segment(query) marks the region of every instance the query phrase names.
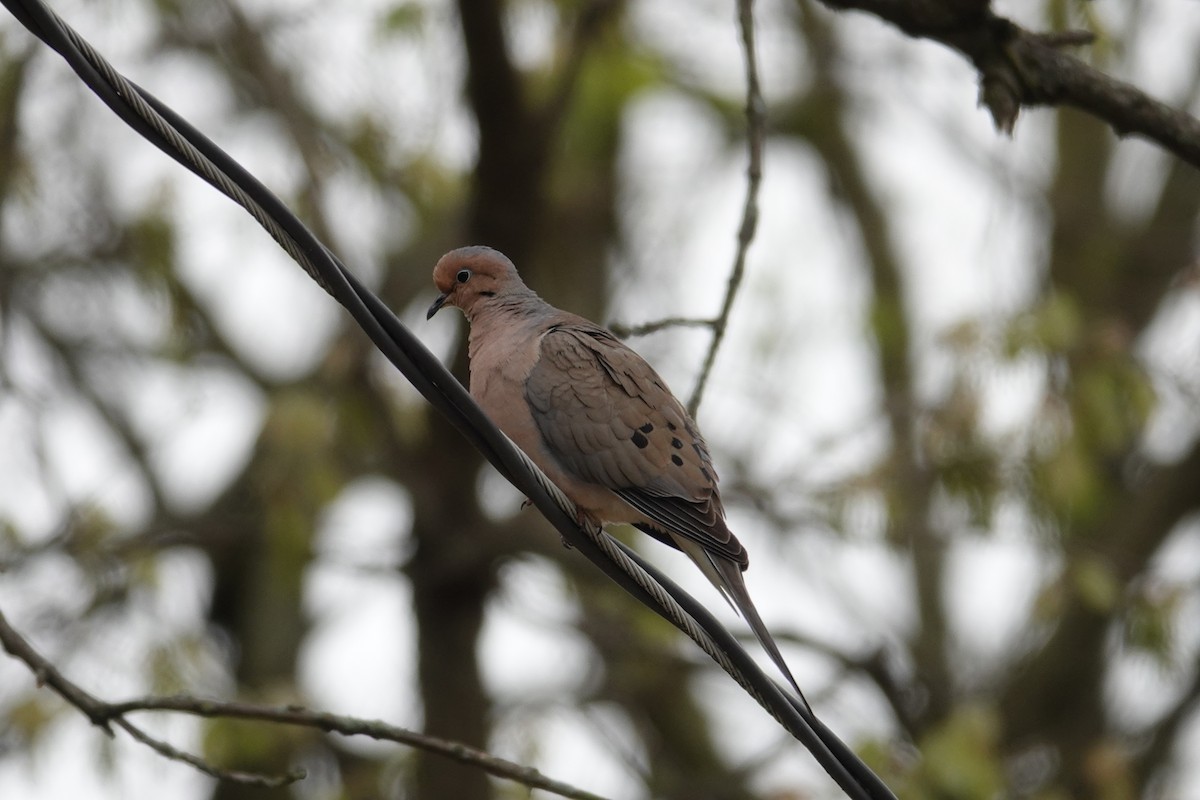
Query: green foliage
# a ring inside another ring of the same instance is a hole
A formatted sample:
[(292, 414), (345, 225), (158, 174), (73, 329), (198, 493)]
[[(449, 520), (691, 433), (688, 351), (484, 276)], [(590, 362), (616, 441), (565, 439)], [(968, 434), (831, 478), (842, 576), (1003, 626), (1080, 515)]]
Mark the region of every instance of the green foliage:
[(346, 481), (336, 462), (328, 457), (337, 430), (331, 404), (305, 392), (292, 392), (279, 395), (268, 414), (262, 433), (262, 459), (256, 471), (255, 482), (266, 508), (265, 525), (269, 572), (285, 586), (293, 585), (311, 558), (314, 518), (337, 494)]
[(1035, 441), (1032, 461), (1034, 494), (1044, 508), (1063, 524), (1066, 534), (1094, 524), (1109, 510), (1112, 494), (1110, 458), (1119, 458), (1137, 444), (1156, 402), (1152, 384), (1131, 351), (1129, 338), (1117, 323), (1106, 319), (1086, 320), (1078, 301), (1064, 291), (1056, 291), (1031, 311), (1017, 318), (1008, 328), (1004, 352), (1011, 357), (1026, 352), (1042, 353), (1049, 361), (1051, 375), (1069, 376), (1055, 379), (1041, 413), (1040, 426), (1044, 434)]
[(427, 17), (427, 10), (425, 5), (415, 0), (402, 0), (391, 5), (380, 18), (378, 28), (381, 38), (402, 37), (415, 37), (423, 32)]
[(989, 526), (994, 503), (999, 492), (1004, 488), (996, 447), (983, 436), (979, 426), (980, 399), (973, 383), (960, 374), (947, 398), (931, 411), (925, 430), (924, 449), (934, 466), (941, 485), (950, 495), (963, 501), (970, 512), (971, 523), (983, 531)]
[[(1146, 182), (1144, 207), (1117, 220), (1103, 188), (1130, 180), (1107, 171), (1118, 146), (1109, 131), (1075, 114), (1024, 168), (984, 178), (974, 140), (934, 143), (948, 162), (966, 150), (979, 198), (1006, 197), (1046, 222), (1011, 270), (1030, 289), (1023, 312), (989, 309), (942, 332), (921, 315), (943, 290), (921, 268), (940, 257), (939, 240), (911, 236), (895, 175), (879, 168), (875, 125), (895, 112), (882, 72), (909, 62), (860, 47), (836, 16), (804, 5), (759, 10), (771, 139), (762, 210), (764, 236), (750, 253), (749, 269), (766, 272), (771, 291), (739, 300), (736, 315), (764, 315), (745, 358), (758, 385), (720, 387), (732, 400), (716, 409), (749, 453), (758, 434), (802, 442), (774, 485), (716, 451), (732, 519), (757, 520), (755, 566), (792, 547), (848, 547), (796, 578), (822, 599), (784, 619), (800, 633), (827, 602), (851, 611), (844, 653), (822, 652), (891, 706), (861, 749), (903, 798), (1126, 798), (1172, 775), (1169, 760), (1134, 765), (1148, 749), (1119, 725), (1093, 668), (1118, 653), (1146, 657), (1177, 679), (1196, 667), (1180, 625), (1197, 589), (1157, 578), (1154, 558), (1176, 521), (1196, 512), (1185, 462), (1155, 465), (1153, 487), (1142, 480), (1146, 426), (1159, 407), (1144, 351), (1154, 314), (1130, 312), (1120, 292), (1138, 292), (1143, 310), (1167, 303), (1186, 281), (1168, 280), (1169, 264), (1194, 264), (1194, 210)], [(466, 490), (480, 462), (459, 441), (431, 442), (436, 430), (422, 404), (398, 399), (357, 332), (332, 336), (308, 373), (275, 386), (222, 343), (216, 305), (181, 268), (182, 226), (208, 233), (209, 220), (180, 219), (184, 184), (166, 178), (137, 203), (111, 203), (127, 187), (101, 136), (65, 137), (45, 125), (60, 98), (30, 96), (7, 35), (0, 56), (0, 149), (0, 200), (70, 223), (68, 241), (27, 249), (7, 216), (0, 251), (0, 391), (34, 414), (67, 400), (113, 431), (120, 484), (135, 483), (136, 508), (112, 509), (104, 480), (87, 500), (52, 469), (41, 416), (24, 436), (61, 514), (51, 540), (17, 528), (19, 515), (0, 515), (0, 563), (14, 586), (45, 563), (67, 567), (71, 585), (46, 587), (29, 604), (119, 623), (170, 592), (160, 553), (193, 547), (212, 572), (211, 597), (194, 626), (148, 635), (138, 659), (145, 690), (166, 693), (217, 684), (235, 697), (274, 695), (291, 703), (307, 632), (314, 535), (343, 486), (364, 474), (388, 474), (414, 503), (409, 587), (429, 614), (416, 624), (430, 665), (406, 692), (427, 709), (436, 676), (471, 673), (495, 562), (521, 557), (520, 518), (493, 525)], [(744, 150), (744, 97), (681, 69), (637, 27), (646, 23), (632, 4), (518, 0), (488, 18), (489, 4), (393, 1), (380, 10), (358, 56), (364, 78), (395, 54), (430, 54), (429, 74), (389, 75), (372, 89), (381, 104), (410, 89), (445, 91), (440, 76), (462, 73), (461, 19), (486, 26), (512, 49), (523, 12), (536, 16), (548, 55), (516, 75), (521, 107), (503, 109), (500, 143), (540, 149), (522, 169), (484, 174), (441, 141), (417, 146), (382, 108), (342, 103), (318, 53), (288, 37), (323, 5), (265, 14), (236, 2), (225, 8), (158, 0), (144, 5), (147, 57), (202, 70), (232, 108), (215, 107), (217, 129), (256, 158), (258, 129), (270, 129), (271, 156), (312, 171), (300, 181), (306, 208), (336, 210), (321, 221), (331, 245), (378, 253), (378, 288), (397, 309), (428, 300), (429, 263), (451, 245), (486, 228), (525, 242), (542, 270), (602, 309), (606, 266), (619, 261), (632, 288), (647, 260), (707, 245), (709, 218), (679, 221), (680, 243), (636, 240), (624, 226), (626, 193), (645, 178), (620, 172), (633, 100), (666, 90), (719, 119), (730, 152)], [(709, 794), (744, 795), (760, 760), (806, 758), (791, 747), (733, 768), (712, 733), (722, 714), (670, 627), (607, 586), (599, 590), (572, 572), (570, 587), (590, 659), (584, 689), (555, 708), (602, 703), (634, 732), (615, 747), (650, 796), (692, 797), (687, 780), (710, 775)], [(120, 381), (167, 356), (178, 373), (200, 383), (214, 363), (264, 396), (266, 418), (212, 500), (181, 509), (160, 481), (156, 426)], [(858, 356), (872, 415), (809, 448), (807, 423), (788, 406), (793, 391), (842, 396), (834, 379), (799, 386), (779, 365), (808, 344), (780, 335), (771, 315), (793, 315), (810, 253), (775, 216), (800, 198), (836, 209), (812, 255), (845, 254), (833, 267)], [(305, 754), (338, 765), (344, 796), (375, 796), (396, 774), (419, 774), (420, 756), (353, 752), (300, 729), (218, 721), (204, 725), (203, 753), (221, 766), (273, 771)], [(982, 599), (1028, 616), (982, 669), (964, 634), (954, 553), (966, 536), (1002, 536), (1040, 564), (1011, 595)], [(160, 315), (161, 340), (128, 349), (99, 337), (61, 301), (88, 297), (108, 279), (136, 288)], [(443, 719), (477, 721), (481, 745), (492, 722), (522, 717), (521, 759), (547, 752), (544, 691), (493, 700), (483, 685)], [(1008, 358), (1038, 375), (1028, 423), (998, 437), (988, 431), (992, 365)], [(52, 728), (63, 707), (43, 694), (19, 694), (0, 719), (16, 760)], [(1101, 48), (1070, 52), (1101, 60), (1122, 58), (1122, 31), (1103, 28), (1108, 14), (1095, 3), (1052, 0), (1039, 9), (1054, 31), (1084, 25), (1102, 34)], [(719, 300), (720, 284), (695, 264), (654, 266), (684, 283), (669, 313), (690, 314)], [(338, 205), (347, 186), (392, 216), (382, 241), (357, 242)], [(880, 590), (854, 568), (856, 548), (911, 594), (882, 598), (903, 620), (861, 612)], [(681, 39), (714, 24), (710, 9), (677, 2)], [(1045, 775), (1019, 787), (1009, 768), (1032, 750), (1046, 753)], [(446, 119), (405, 121), (440, 133), (490, 109), (461, 102)], [(854, 652), (892, 642), (901, 668), (883, 670)], [(1135, 221), (1176, 213), (1187, 230), (1166, 236)], [(481, 197), (508, 199), (530, 195), (529, 215), (483, 207)], [(36, 340), (10, 362), (9, 341)], [(940, 124), (937, 106), (919, 107), (932, 128)], [(722, 7), (729, 37), (735, 43), (734, 14)], [(641, 547), (643, 534), (616, 533)], [(197, 676), (213, 660), (221, 674)]]
[(175, 276), (177, 246), (175, 224), (172, 218), (172, 206), (169, 190), (165, 188), (159, 191), (160, 196), (137, 217), (133, 219), (125, 238), (125, 255), (151, 286), (171, 282)]
[(1118, 576), (1110, 565), (1100, 558), (1084, 555), (1075, 560), (1070, 571), (1071, 586), (1084, 605), (1101, 614), (1109, 614), (1115, 610), (1121, 597), (1122, 585)]
[(1110, 456), (1126, 451), (1141, 434), (1155, 404), (1154, 391), (1142, 368), (1129, 357), (1113, 357), (1082, 366), (1078, 371), (1075, 395), (1076, 412), (1075, 418), (1078, 429), (1086, 435), (1099, 455)]
[(195, 692), (198, 679), (205, 677), (202, 667), (211, 657), (210, 649), (211, 643), (202, 632), (190, 632), (179, 635), (169, 636), (152, 647), (147, 656), (146, 669), (149, 689), (153, 694), (166, 695)]
[(1063, 533), (1070, 533), (1096, 518), (1102, 509), (1102, 502), (1105, 496), (1105, 485), (1098, 465), (1081, 437), (1070, 435), (1056, 445), (1051, 443), (1046, 453), (1033, 463), (1032, 480), (1035, 493), (1046, 509), (1063, 523)]
[(905, 316), (905, 309), (900, 298), (895, 296), (879, 296), (871, 306), (870, 328), (883, 355), (885, 364), (890, 361), (900, 361), (908, 358), (908, 322)]
[(1177, 632), (1177, 626), (1187, 595), (1186, 587), (1159, 582), (1152, 582), (1138, 588), (1128, 600), (1122, 618), (1122, 638), (1125, 645), (1130, 651), (1148, 655), (1163, 671), (1174, 671), (1183, 666), (1179, 661), (1180, 653)]
[(888, 768), (877, 745), (863, 753), (869, 763), (881, 767), (882, 775), (892, 771), (890, 786), (901, 800), (992, 800), (1005, 794), (1006, 782), (999, 758), (1001, 741), (1000, 718), (995, 710), (981, 703), (964, 703), (942, 722), (926, 731), (918, 743), (919, 755), (905, 770), (897, 770), (894, 764)]
[(292, 755), (307, 742), (311, 741), (316, 735), (310, 730), (297, 727), (272, 726), (257, 723), (225, 719), (206, 720), (202, 740), (202, 754), (212, 763), (227, 769), (259, 770), (270, 768), (282, 771), (292, 766)]
[[(620, 129), (619, 124), (627, 104), (638, 93), (661, 83), (664, 77), (664, 66), (647, 55), (631, 50), (610, 35), (597, 45), (594, 52), (581, 66), (568, 114), (564, 117), (561, 145), (571, 156), (563, 165), (573, 162), (585, 164), (611, 152)], [(547, 77), (546, 90), (552, 91), (558, 84)]]
[(5, 706), (3, 710), (6, 738), (10, 739), (9, 746), (32, 749), (43, 735), (48, 732), (53, 722), (69, 710), (62, 702), (43, 693), (30, 693), (19, 698), (15, 703)]
[(1065, 352), (1074, 348), (1082, 339), (1084, 327), (1083, 317), (1076, 301), (1067, 293), (1056, 291), (1046, 296), (1039, 304), (1029, 311), (1016, 317), (1008, 327), (1005, 352), (1011, 357), (1030, 350), (1052, 354)]

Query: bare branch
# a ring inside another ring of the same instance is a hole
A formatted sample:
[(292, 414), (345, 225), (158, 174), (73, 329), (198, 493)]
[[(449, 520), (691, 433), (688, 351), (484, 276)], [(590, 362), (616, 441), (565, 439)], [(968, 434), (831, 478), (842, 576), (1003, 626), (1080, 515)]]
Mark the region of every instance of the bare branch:
[(117, 715), (112, 718), (112, 722), (126, 731), (136, 740), (150, 748), (167, 759), (188, 765), (205, 774), (217, 779), (262, 788), (277, 788), (289, 785), (305, 778), (307, 774), (304, 769), (296, 769), (280, 775), (267, 775), (236, 770), (230, 770), (217, 767), (197, 756), (178, 749), (166, 742), (151, 736), (121, 716)]
[(207, 718), (242, 719), (307, 727), (344, 736), (364, 735), (377, 740), (396, 742), (441, 755), (478, 768), (490, 774), (575, 800), (606, 800), (600, 796), (542, 775), (538, 770), (509, 761), (460, 743), (429, 736), (380, 722), (313, 711), (298, 706), (272, 707), (245, 703), (217, 701), (186, 696), (140, 698), (120, 703), (112, 703), (100, 700), (69, 680), (12, 627), (0, 611), (0, 643), (9, 654), (26, 664), (34, 674), (40, 686), (47, 686), (112, 736), (112, 725), (122, 728), (134, 738), (167, 758), (187, 764), (214, 778), (263, 787), (278, 787), (302, 779), (306, 774), (300, 769), (283, 775), (271, 776), (222, 769), (151, 736), (125, 718), (127, 714), (140, 711), (171, 711)]
[(608, 327), (619, 337), (626, 338), (648, 335), (672, 327), (704, 327), (715, 328), (719, 321), (715, 319), (709, 319), (678, 317), (671, 317), (638, 325), (630, 326), (619, 323), (610, 323)]
[(101, 728), (112, 737), (110, 722), (112, 717), (108, 706), (63, 676), (56, 666), (35, 650), (31, 644), (10, 625), (2, 612), (0, 612), (0, 643), (10, 655), (26, 664), (33, 673), (39, 687), (47, 686), (86, 716), (95, 725)]
[(408, 745), (477, 767), (492, 775), (577, 800), (605, 800), (600, 796), (544, 776), (536, 769), (518, 764), (463, 744), (419, 733), (383, 722), (314, 711), (298, 706), (266, 706), (248, 703), (220, 701), (182, 695), (166, 697), (147, 697), (111, 705), (114, 714), (124, 714), (137, 711), (172, 711), (208, 718), (243, 719), (306, 727), (346, 736), (366, 736), (373, 739)]
[(759, 79), (754, 30), (753, 0), (738, 0), (738, 18), (742, 41), (747, 84), (746, 103), (748, 162), (747, 169), (747, 192), (737, 239), (737, 250), (720, 312), (713, 324), (713, 338), (687, 406), (692, 417), (696, 416), (718, 350), (724, 338), (730, 313), (743, 277), (747, 253), (756, 231), (758, 219), (758, 192), (761, 184), (766, 112)]
[(269, 788), (284, 786), (303, 778), (305, 774), (301, 769), (282, 775), (264, 775), (223, 769), (212, 765), (199, 757), (180, 750), (148, 734), (124, 718), (121, 711), (112, 705), (95, 697), (65, 677), (54, 664), (43, 656), (19, 633), (10, 624), (0, 611), (0, 643), (9, 654), (26, 664), (33, 673), (39, 686), (49, 687), (69, 704), (87, 716), (91, 723), (103, 729), (109, 736), (113, 735), (112, 725), (116, 725), (130, 734), (133, 738), (171, 760), (187, 764), (212, 777), (238, 783)]
[(859, 10), (875, 15), (913, 37), (934, 40), (959, 51), (973, 62), (980, 77), (980, 102), (988, 108), (998, 128), (1010, 134), (1022, 106), (1073, 106), (1109, 124), (1118, 136), (1138, 135), (1156, 143), (1186, 162), (1200, 169), (1200, 120), (1147, 95), (1137, 87), (1111, 77), (1064, 52), (1062, 46), (1083, 44), (1087, 34), (1036, 34), (994, 14), (986, 1), (932, 2), (928, 0), (820, 0), (833, 10)]
[(1018, 29), (1018, 33), (1010, 47), (1011, 54), (1024, 82), (1024, 102), (1029, 105), (1067, 105), (1076, 107), (1108, 123), (1118, 136), (1138, 135), (1157, 143), (1194, 167), (1200, 168), (1200, 120), (1149, 96), (1136, 87), (1111, 77), (1046, 43), (1039, 37)]

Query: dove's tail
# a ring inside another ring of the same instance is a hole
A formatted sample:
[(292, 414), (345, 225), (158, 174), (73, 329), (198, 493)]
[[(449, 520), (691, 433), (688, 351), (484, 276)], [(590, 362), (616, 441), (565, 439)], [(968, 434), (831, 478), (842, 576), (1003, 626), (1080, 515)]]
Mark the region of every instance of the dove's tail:
[(749, 594), (739, 565), (721, 557), (708, 556), (721, 579), (721, 584), (717, 586), (741, 614), (748, 624), (763, 648), (791, 685), (802, 702), (811, 711), (807, 700), (804, 696), (783, 657), (777, 645), (758, 612)]
[(740, 565), (732, 561), (710, 553), (695, 542), (682, 536), (671, 535), (674, 542), (696, 564), (736, 611), (744, 618), (763, 648), (795, 691), (800, 700), (811, 713), (810, 707), (785, 661), (777, 645), (759, 614), (747, 590)]

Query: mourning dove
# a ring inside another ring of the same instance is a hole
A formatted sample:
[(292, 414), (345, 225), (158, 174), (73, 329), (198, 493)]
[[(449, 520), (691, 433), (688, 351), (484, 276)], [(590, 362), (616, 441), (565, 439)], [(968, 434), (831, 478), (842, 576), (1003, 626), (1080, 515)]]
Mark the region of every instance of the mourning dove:
[(574, 502), (582, 516), (597, 524), (628, 523), (685, 553), (743, 616), (766, 651), (799, 694), (798, 686), (749, 596), (741, 573), (748, 567), (747, 551), (727, 527), (714, 469), (706, 444), (693, 420), (652, 367), (611, 332), (579, 316), (550, 306), (524, 284), (511, 260), (489, 247), (473, 246), (454, 250), (439, 259), (432, 276), (440, 293), (427, 312), (428, 319), (445, 305), (458, 306), (469, 322), (470, 393), (494, 423)]

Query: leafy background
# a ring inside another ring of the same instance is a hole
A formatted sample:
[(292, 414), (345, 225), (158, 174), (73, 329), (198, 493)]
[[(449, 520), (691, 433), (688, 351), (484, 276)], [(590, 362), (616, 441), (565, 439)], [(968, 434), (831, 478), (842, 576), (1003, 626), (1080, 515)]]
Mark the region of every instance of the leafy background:
[[(818, 710), (905, 797), (1185, 797), (1200, 791), (1197, 775), (1200, 325), (1196, 170), (1075, 111), (1027, 111), (1011, 140), (995, 134), (964, 61), (868, 17), (775, 0), (756, 4), (769, 127), (759, 232), (699, 416), (719, 465), (732, 524), (751, 551), (750, 588)], [(727, 678), (570, 551), (388, 367), (335, 305), (243, 214), (124, 129), (60, 63), (6, 17), (0, 31), (0, 609), (67, 673), (108, 700), (163, 691), (291, 703), (387, 720), (479, 746), (610, 797), (713, 798), (833, 796), (829, 781)], [(744, 79), (733, 7), (717, 1), (340, 2), (95, 0), (54, 6), (128, 75), (182, 112), (269, 184), (462, 375), (462, 323), (423, 320), (434, 260), (449, 248), (474, 241), (505, 249), (544, 298), (599, 320), (627, 325), (716, 314), (732, 259), (745, 181)], [(269, 771), (302, 764), (311, 777), (277, 793), (212, 781), (121, 739), (108, 740), (9, 659), (0, 663), (0, 795), (16, 797), (347, 797), (477, 798), (526, 796), (527, 790), (415, 751), (280, 727), (157, 716), (147, 727), (225, 767)], [(1200, 24), (1187, 3), (1021, 0), (997, 9), (1036, 30), (1086, 26), (1100, 36), (1081, 56), (1181, 108), (1196, 109)], [(633, 340), (682, 396), (691, 390), (710, 337), (704, 329), (673, 327)], [(740, 630), (740, 624), (683, 560), (636, 536), (629, 537)]]

